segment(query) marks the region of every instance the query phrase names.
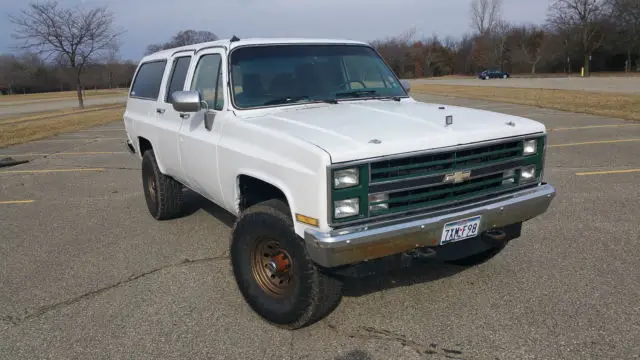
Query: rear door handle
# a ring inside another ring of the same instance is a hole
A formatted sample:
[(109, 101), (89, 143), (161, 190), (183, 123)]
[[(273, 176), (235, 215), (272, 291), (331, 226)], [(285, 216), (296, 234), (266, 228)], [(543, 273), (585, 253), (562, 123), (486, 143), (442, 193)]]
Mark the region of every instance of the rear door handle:
[(158, 114), (164, 114), (165, 110), (166, 109), (161, 108), (157, 108), (156, 111)]

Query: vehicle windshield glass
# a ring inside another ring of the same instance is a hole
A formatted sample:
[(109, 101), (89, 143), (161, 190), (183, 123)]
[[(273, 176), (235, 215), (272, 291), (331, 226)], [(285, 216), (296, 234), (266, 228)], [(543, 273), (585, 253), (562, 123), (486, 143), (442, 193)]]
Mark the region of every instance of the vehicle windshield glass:
[(351, 45), (278, 45), (276, 46), (255, 46), (240, 48), (231, 53), (230, 62), (232, 79), (233, 101), (238, 108), (251, 108), (293, 103), (321, 101), (407, 96), (406, 92), (393, 73), (374, 50), (367, 46)]

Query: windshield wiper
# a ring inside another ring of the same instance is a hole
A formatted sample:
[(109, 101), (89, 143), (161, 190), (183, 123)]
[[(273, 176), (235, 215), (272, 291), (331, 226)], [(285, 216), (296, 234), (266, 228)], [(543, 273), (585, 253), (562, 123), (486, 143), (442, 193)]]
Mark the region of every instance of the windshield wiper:
[[(336, 96), (356, 96), (358, 97), (366, 95), (373, 95), (377, 94), (377, 90), (369, 90), (359, 89), (361, 90), (356, 90), (348, 92), (344, 92), (336, 93)], [(401, 101), (401, 97), (397, 96), (384, 96), (380, 97), (376, 97), (375, 99), (391, 99), (397, 101)]]
[(337, 98), (337, 96), (357, 96), (370, 95), (374, 95), (378, 92), (375, 90), (369, 90), (359, 89), (361, 90), (357, 90), (345, 92), (339, 92), (335, 94)]
[(305, 95), (299, 96), (292, 96), (280, 98), (268, 101), (262, 104), (263, 106), (272, 105), (292, 103), (297, 102), (302, 100), (319, 101), (332, 104), (337, 104), (337, 100), (329, 98), (313, 99), (309, 97), (311, 96)]
[(399, 96), (387, 96), (383, 97), (376, 98), (378, 99), (391, 99), (397, 102), (400, 102), (401, 101), (401, 97)]

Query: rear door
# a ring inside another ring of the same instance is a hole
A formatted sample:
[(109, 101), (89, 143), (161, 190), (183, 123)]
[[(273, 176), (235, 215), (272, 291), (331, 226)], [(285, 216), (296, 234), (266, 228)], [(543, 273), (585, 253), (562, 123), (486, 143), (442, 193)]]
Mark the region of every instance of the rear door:
[[(189, 79), (188, 89), (198, 91), (206, 108), (194, 113), (184, 113), (183, 117), (179, 143), (182, 168), (192, 189), (213, 201), (221, 204), (223, 200), (219, 180), (218, 172), (217, 149), (221, 136), (221, 130), (227, 114), (227, 104), (225, 92), (226, 76), (223, 48), (213, 48), (198, 53), (194, 58), (188, 78)], [(209, 111), (209, 121), (205, 121), (205, 115)]]
[(185, 80), (188, 72), (193, 55), (193, 51), (185, 51), (173, 54), (169, 61), (168, 71), (163, 84), (163, 89), (158, 100), (156, 112), (157, 112), (158, 123), (162, 126), (163, 130), (159, 139), (162, 145), (164, 164), (167, 173), (184, 184), (188, 186), (188, 179), (182, 170), (179, 153), (179, 133), (183, 120), (178, 112), (173, 109), (172, 102), (172, 94), (176, 91), (184, 90), (186, 84)]

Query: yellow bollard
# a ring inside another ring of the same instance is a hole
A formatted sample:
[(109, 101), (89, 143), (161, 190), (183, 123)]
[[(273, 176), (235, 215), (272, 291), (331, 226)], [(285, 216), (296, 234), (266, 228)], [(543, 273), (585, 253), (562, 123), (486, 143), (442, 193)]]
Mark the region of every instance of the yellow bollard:
[(581, 69), (581, 77), (584, 77), (584, 65)]

